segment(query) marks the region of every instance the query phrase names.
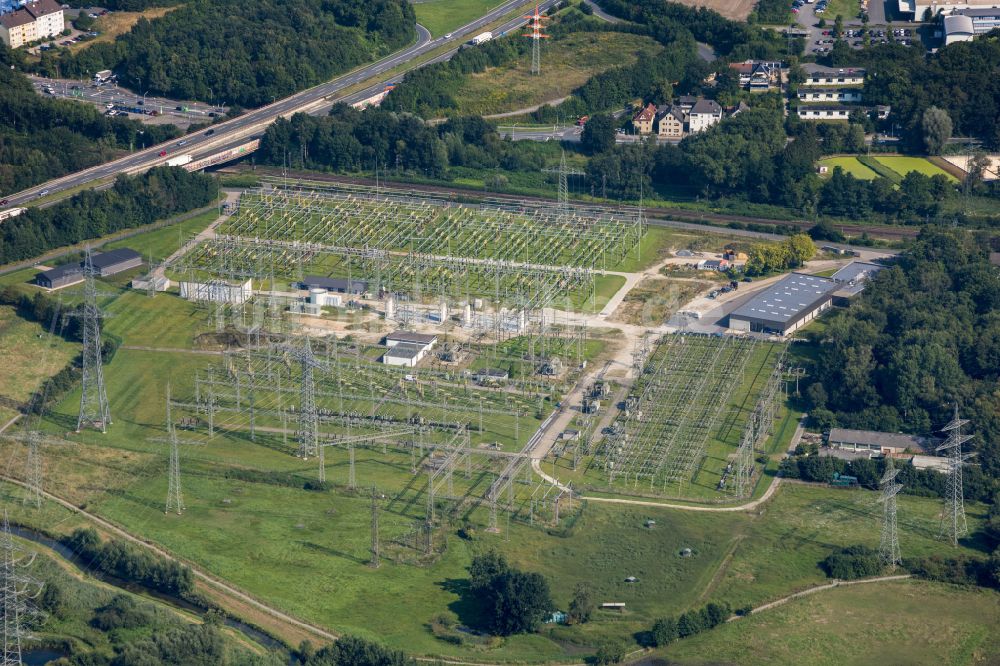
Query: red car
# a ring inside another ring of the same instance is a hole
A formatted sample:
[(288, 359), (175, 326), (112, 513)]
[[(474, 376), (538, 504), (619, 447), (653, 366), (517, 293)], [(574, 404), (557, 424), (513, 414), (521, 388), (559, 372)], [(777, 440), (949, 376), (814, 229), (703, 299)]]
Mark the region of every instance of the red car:
[(163, 150), (159, 152), (159, 156), (162, 157), (166, 156), (167, 155), (167, 151)]

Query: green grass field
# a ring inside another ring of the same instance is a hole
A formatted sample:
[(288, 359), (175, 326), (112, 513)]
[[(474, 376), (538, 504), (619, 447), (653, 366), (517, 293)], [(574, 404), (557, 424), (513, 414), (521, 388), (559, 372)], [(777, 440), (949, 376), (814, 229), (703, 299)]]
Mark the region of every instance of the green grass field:
[(545, 41), (541, 46), (541, 75), (531, 75), (531, 52), (508, 64), (466, 76), (454, 97), (462, 114), (480, 115), (509, 112), (527, 108), (565, 97), (594, 75), (613, 67), (631, 65), (643, 53), (653, 56), (661, 50), (661, 46), (649, 37), (624, 33), (579, 32), (557, 40)]
[(12, 416), (15, 408), (27, 402), (44, 380), (56, 374), (78, 353), (79, 347), (58, 336), (48, 336), (48, 327), (20, 318), (12, 307), (0, 305), (0, 349), (9, 352), (0, 366), (0, 410), (0, 425)]
[(152, 231), (136, 235), (130, 238), (110, 243), (102, 247), (102, 250), (109, 250), (121, 247), (128, 247), (140, 253), (145, 261), (152, 260), (153, 264), (158, 263), (171, 254), (193, 235), (203, 230), (218, 217), (217, 211), (213, 210), (194, 217), (188, 220)]
[(502, 3), (498, 0), (423, 0), (414, 4), (417, 22), (429, 30), (434, 37), (439, 37), (484, 15), (491, 9)]
[(743, 666), (763, 666), (784, 665), (847, 666), (877, 664), (988, 664), (1000, 661), (1000, 594), (987, 590), (957, 587), (921, 581), (905, 581), (847, 587), (821, 592), (766, 612), (736, 621), (700, 635), (679, 641), (662, 652), (672, 665), (682, 666), (700, 664), (739, 664)]
[(878, 177), (875, 172), (866, 166), (862, 164), (854, 157), (833, 157), (820, 160), (818, 164), (828, 166), (831, 174), (834, 168), (839, 166), (847, 173), (852, 175), (856, 178), (867, 180), (873, 180)]
[(943, 175), (953, 182), (958, 182), (955, 178), (939, 167), (933, 164), (924, 158), (899, 156), (877, 156), (877, 161), (882, 164), (903, 176), (913, 170), (928, 176)]

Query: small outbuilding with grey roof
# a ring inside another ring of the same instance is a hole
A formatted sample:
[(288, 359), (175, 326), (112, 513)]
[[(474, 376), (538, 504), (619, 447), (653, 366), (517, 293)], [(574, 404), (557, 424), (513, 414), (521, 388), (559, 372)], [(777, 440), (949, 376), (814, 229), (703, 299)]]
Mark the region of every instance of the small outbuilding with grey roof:
[(729, 329), (741, 331), (772, 333), (784, 336), (793, 332), (809, 322), (832, 305), (832, 293), (840, 285), (832, 279), (800, 273), (792, 273), (753, 296), (729, 315)]
[(84, 277), (82, 269), (79, 263), (71, 263), (60, 266), (38, 273), (35, 277), (35, 283), (39, 286), (46, 289), (57, 289), (79, 283), (83, 281)]

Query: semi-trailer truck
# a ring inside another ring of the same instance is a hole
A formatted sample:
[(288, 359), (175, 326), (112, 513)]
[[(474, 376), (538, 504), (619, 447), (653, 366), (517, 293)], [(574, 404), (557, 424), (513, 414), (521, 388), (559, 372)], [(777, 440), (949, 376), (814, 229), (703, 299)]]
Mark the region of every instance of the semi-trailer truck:
[(489, 41), (493, 38), (492, 32), (484, 32), (472, 38), (471, 44), (475, 45), (479, 45)]

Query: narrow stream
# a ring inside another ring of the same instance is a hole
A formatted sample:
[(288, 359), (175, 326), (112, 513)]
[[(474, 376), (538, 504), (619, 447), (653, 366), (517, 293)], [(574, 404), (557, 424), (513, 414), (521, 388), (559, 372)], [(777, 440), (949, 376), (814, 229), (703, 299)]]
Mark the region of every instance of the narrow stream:
[[(71, 549), (61, 542), (32, 529), (10, 524), (10, 531), (14, 535), (50, 549), (88, 575), (98, 580), (130, 592), (149, 596), (175, 607), (202, 617), (207, 610), (184, 599), (148, 588), (133, 582), (126, 581), (89, 567)], [(256, 628), (236, 619), (226, 616), (223, 621), (225, 625), (239, 631), (251, 640), (269, 649), (287, 651), (286, 646), (280, 641)], [(26, 665), (41, 665), (65, 655), (47, 648), (42, 648), (25, 653), (24, 660)], [(299, 663), (290, 654), (288, 664), (293, 665)]]

